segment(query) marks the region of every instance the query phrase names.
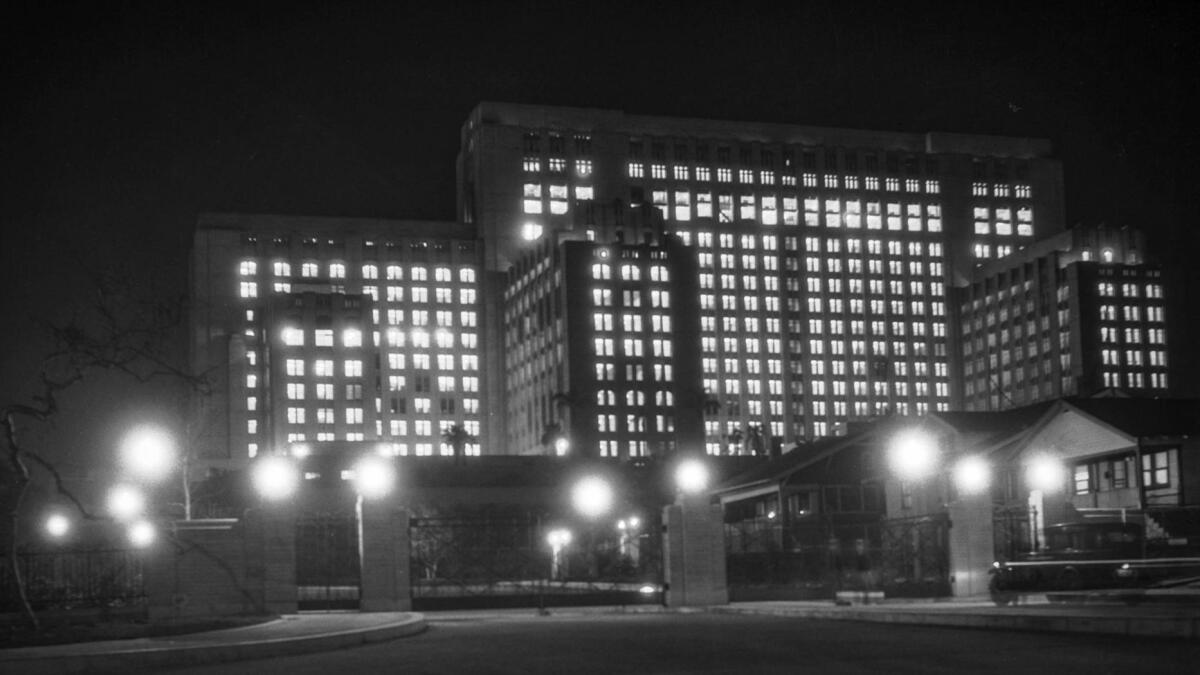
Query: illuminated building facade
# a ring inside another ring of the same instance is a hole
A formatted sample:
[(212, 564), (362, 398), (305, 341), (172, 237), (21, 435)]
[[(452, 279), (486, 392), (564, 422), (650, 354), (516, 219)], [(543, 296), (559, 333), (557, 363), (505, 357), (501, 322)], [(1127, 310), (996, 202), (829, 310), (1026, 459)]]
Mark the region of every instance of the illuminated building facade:
[(1145, 246), (1140, 233), (1130, 229), (1101, 226), (1093, 228), (1075, 228), (977, 270), (972, 283), (957, 290), (960, 303), (964, 409), (978, 411), (1001, 410), (1066, 396), (1089, 396), (1106, 389), (1123, 390), (1132, 394), (1166, 396), (1169, 388), (1164, 287), (1161, 271), (1143, 260)]
[(557, 235), (544, 237), (510, 269), (505, 294), (505, 342), (509, 452), (558, 454), (621, 459), (668, 455), (677, 449), (699, 450), (703, 442), (703, 395), (701, 384), (696, 257), (693, 250), (669, 236), (658, 239), (648, 235), (642, 242), (602, 244)]
[[(287, 451), (299, 445), (338, 441), (371, 443), (395, 455), (446, 455), (452, 452), (442, 433), (456, 424), (479, 440), (486, 407), (480, 344), (482, 249), (471, 228), (454, 223), (214, 214), (201, 216), (195, 235), (192, 263), (192, 312), (191, 358), (194, 371), (210, 375), (214, 393), (198, 402), (205, 435), (199, 441), (199, 456), (212, 465), (236, 466), (259, 454)], [(480, 441), (466, 444), (466, 454), (480, 454)]]
[[(481, 103), (463, 126), (458, 168), (460, 219), (478, 228), (488, 274), (503, 274), (549, 236), (566, 233), (602, 244), (615, 243), (591, 223), (598, 207), (647, 205), (660, 211), (667, 231), (695, 250), (702, 380), (713, 414), (706, 417), (704, 447), (709, 453), (745, 451), (747, 435), (758, 432), (770, 443), (788, 443), (831, 434), (846, 422), (892, 413), (912, 414), (951, 409), (957, 397), (951, 373), (958, 350), (948, 288), (968, 278), (976, 266), (1012, 254), (1039, 238), (1063, 230), (1061, 169), (1045, 141), (932, 133), (912, 134), (639, 116), (613, 111)], [(498, 319), (485, 327), (489, 343), (500, 345), (505, 326)], [(500, 285), (489, 279), (486, 303), (502, 304)]]

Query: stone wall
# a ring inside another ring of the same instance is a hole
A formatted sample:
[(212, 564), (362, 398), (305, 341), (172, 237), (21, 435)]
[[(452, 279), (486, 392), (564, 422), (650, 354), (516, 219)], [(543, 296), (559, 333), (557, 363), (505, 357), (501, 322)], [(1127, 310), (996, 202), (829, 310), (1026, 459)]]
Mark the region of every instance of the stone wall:
[(673, 607), (726, 604), (729, 600), (726, 578), (723, 512), (720, 504), (708, 504), (706, 499), (685, 498), (673, 505), (665, 507), (663, 514), (664, 539), (663, 546), (665, 581), (667, 585), (666, 604)]
[(145, 566), (145, 583), (150, 621), (156, 622), (241, 615), (269, 615), (296, 612), (294, 514), (268, 509), (248, 511), (242, 519), (176, 521), (170, 525), (171, 532), (148, 556)]

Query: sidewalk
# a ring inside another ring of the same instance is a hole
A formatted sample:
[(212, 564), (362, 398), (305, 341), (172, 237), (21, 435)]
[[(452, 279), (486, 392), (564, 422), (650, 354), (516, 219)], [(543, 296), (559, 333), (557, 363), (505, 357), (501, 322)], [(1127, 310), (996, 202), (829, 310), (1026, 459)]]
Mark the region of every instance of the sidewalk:
[(0, 650), (0, 672), (34, 675), (40, 673), (65, 674), (72, 673), (140, 672), (150, 669), (253, 659), (327, 651), (394, 639), (419, 633), (426, 629), (424, 616), (414, 613), (369, 613), (347, 612), (289, 615), (260, 624), (230, 629), (154, 638), (143, 638)]
[(1160, 603), (1131, 606), (1123, 603), (1081, 602), (1050, 602), (1041, 596), (1032, 596), (1021, 604), (998, 608), (987, 600), (925, 601), (889, 601), (875, 605), (836, 606), (831, 601), (780, 601), (740, 602), (708, 609), (713, 612), (724, 613), (763, 614), (821, 619), (986, 629), (1200, 639), (1200, 605), (1192, 603)]

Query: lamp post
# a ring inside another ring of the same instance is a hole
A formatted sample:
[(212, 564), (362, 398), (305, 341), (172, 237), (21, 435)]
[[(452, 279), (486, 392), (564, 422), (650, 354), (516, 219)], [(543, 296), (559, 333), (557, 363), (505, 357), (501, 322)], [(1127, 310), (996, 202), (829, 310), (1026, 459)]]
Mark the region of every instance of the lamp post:
[(575, 508), (588, 522), (587, 556), (589, 577), (596, 578), (599, 574), (599, 563), (595, 548), (595, 522), (609, 512), (612, 507), (614, 499), (614, 491), (610, 483), (600, 476), (593, 475), (584, 477), (576, 482), (571, 491), (572, 502)]
[(573, 537), (571, 531), (564, 528), (557, 528), (547, 533), (547, 542), (551, 548), (552, 555), (550, 577), (553, 580), (565, 575), (565, 567), (562, 554), (565, 547), (569, 545)]

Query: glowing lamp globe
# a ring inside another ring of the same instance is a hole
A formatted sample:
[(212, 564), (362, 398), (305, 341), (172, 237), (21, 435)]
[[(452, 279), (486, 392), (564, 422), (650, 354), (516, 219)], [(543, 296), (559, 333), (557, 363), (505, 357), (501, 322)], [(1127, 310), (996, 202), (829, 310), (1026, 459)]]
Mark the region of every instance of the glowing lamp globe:
[(111, 516), (120, 521), (128, 521), (142, 514), (145, 507), (145, 498), (141, 491), (130, 485), (121, 484), (110, 489), (107, 500), (107, 507)]
[(1026, 469), (1026, 477), (1030, 487), (1034, 489), (1049, 492), (1060, 490), (1063, 485), (1065, 474), (1065, 469), (1059, 461), (1051, 457), (1043, 455), (1032, 458)]
[(175, 454), (172, 440), (169, 434), (159, 428), (146, 426), (136, 429), (125, 438), (121, 446), (121, 460), (124, 467), (130, 474), (139, 479), (149, 481), (163, 480), (171, 471), (175, 462)]
[(44, 524), (47, 534), (56, 539), (64, 537), (69, 532), (71, 525), (70, 521), (66, 516), (56, 513), (48, 516)]
[(955, 484), (960, 493), (967, 495), (981, 494), (990, 487), (991, 477), (990, 467), (985, 460), (977, 456), (969, 456), (961, 459), (956, 465), (954, 471)]
[(396, 478), (394, 466), (391, 462), (376, 455), (361, 458), (354, 466), (354, 483), (358, 494), (367, 499), (376, 499), (384, 497), (392, 491)]
[(582, 515), (588, 518), (596, 518), (608, 512), (612, 505), (614, 497), (613, 490), (607, 481), (599, 477), (591, 476), (582, 479), (576, 483), (572, 491), (572, 501), (575, 508)]
[(686, 494), (698, 494), (702, 492), (708, 487), (710, 476), (707, 466), (699, 460), (689, 459), (680, 463), (675, 472), (675, 479), (676, 485), (680, 491)]
[(277, 456), (269, 456), (258, 460), (253, 467), (251, 476), (253, 485), (257, 493), (263, 498), (269, 501), (275, 501), (288, 498), (295, 492), (299, 484), (299, 472), (294, 463), (285, 458)]
[(927, 477), (936, 470), (938, 459), (937, 439), (925, 432), (918, 430), (909, 430), (901, 433), (892, 441), (889, 456), (891, 468), (896, 475), (903, 480), (915, 481)]
[(140, 520), (131, 524), (127, 530), (127, 537), (131, 545), (137, 548), (145, 548), (151, 545), (157, 537), (157, 532), (151, 523), (145, 520)]
[(555, 550), (561, 549), (570, 543), (572, 539), (572, 534), (569, 530), (563, 529), (555, 529), (547, 533), (547, 543)]

